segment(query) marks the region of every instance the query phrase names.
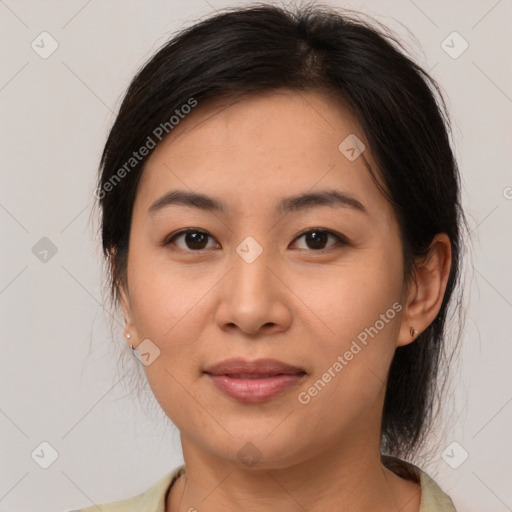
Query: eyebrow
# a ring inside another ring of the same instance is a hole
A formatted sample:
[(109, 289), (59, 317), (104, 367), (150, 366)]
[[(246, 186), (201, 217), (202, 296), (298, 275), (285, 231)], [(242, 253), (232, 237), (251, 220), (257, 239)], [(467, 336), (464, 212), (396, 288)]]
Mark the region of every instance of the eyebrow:
[[(290, 212), (303, 211), (312, 208), (322, 206), (349, 208), (363, 213), (368, 214), (368, 212), (362, 203), (354, 197), (344, 192), (336, 190), (325, 190), (316, 192), (300, 194), (282, 199), (276, 206), (276, 213), (283, 214)], [(180, 190), (171, 190), (159, 198), (148, 208), (147, 213), (152, 216), (165, 208), (175, 205), (183, 205), (189, 207), (196, 208), (204, 211), (226, 213), (227, 209), (226, 204), (222, 201), (204, 194)]]

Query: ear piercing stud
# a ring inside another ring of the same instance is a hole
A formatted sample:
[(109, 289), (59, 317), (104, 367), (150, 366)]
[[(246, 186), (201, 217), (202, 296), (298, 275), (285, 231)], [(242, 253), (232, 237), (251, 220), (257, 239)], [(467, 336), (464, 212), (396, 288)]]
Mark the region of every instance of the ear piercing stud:
[[(127, 332), (126, 335), (126, 337), (128, 340), (131, 339), (132, 336), (131, 333)], [(129, 346), (132, 350), (133, 351), (136, 349), (130, 344)]]

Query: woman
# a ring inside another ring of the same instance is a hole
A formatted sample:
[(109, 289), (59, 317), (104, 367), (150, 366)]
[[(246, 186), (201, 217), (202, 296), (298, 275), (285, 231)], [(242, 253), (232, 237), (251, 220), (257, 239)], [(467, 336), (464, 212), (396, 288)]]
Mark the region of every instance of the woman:
[(104, 149), (97, 195), (102, 215), (102, 245), (109, 266), (113, 300), (123, 309), (126, 341), (141, 362), (155, 398), (180, 432), (185, 466), (172, 470), (143, 495), (100, 506), (103, 511), (323, 511), (327, 510), (427, 512), (455, 510), (452, 501), (426, 473), (411, 463), (432, 423), (439, 369), (444, 367), (445, 321), (459, 278), (463, 214), (460, 207), (458, 168), (450, 145), (447, 113), (436, 83), (401, 51), (399, 43), (383, 30), (344, 13), (313, 5), (293, 10), (263, 5), (225, 10), (178, 34), (154, 55), (132, 81)]

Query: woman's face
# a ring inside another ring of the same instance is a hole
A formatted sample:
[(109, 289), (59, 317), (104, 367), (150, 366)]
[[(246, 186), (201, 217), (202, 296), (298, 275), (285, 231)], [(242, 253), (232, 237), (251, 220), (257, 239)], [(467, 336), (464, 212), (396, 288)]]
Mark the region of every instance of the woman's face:
[[(127, 279), (123, 308), (134, 347), (140, 346), (149, 383), (160, 405), (180, 430), (185, 453), (193, 450), (206, 456), (262, 468), (286, 467), (338, 448), (355, 456), (370, 445), (378, 449), (381, 414), (387, 373), (396, 346), (401, 343), (402, 303), (406, 294), (399, 229), (392, 208), (376, 187), (362, 157), (376, 170), (364, 135), (352, 115), (320, 93), (283, 91), (248, 97), (235, 103), (197, 106), (152, 153), (144, 170), (135, 201), (131, 227)], [(362, 146), (355, 143), (354, 135), (367, 146), (358, 158)], [(185, 200), (194, 193), (209, 199)], [(169, 195), (173, 190), (182, 193), (179, 201)]]

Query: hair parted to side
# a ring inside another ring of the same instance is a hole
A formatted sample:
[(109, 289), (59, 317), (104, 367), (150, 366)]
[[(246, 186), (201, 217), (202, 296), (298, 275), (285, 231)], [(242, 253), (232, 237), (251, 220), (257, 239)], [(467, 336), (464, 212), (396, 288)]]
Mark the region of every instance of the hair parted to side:
[(435, 235), (446, 232), (452, 245), (452, 265), (441, 310), (431, 325), (410, 344), (397, 349), (389, 371), (381, 431), (382, 453), (411, 460), (422, 446), (439, 404), (440, 383), (449, 363), (446, 352), (446, 321), (451, 310), (460, 314), (460, 276), (465, 220), (460, 203), (460, 176), (450, 142), (450, 123), (440, 88), (430, 76), (406, 55), (400, 42), (382, 26), (363, 20), (359, 14), (314, 3), (291, 8), (262, 4), (226, 9), (183, 30), (167, 42), (139, 71), (130, 84), (109, 135), (101, 158), (97, 198), (101, 216), (101, 236), (113, 306), (118, 305), (120, 287), (125, 285), (131, 217), (138, 185), (149, 154), (126, 167), (136, 150), (144, 146), (158, 127), (168, 127), (170, 118), (187, 112), (182, 106), (197, 104), (219, 97), (261, 93), (279, 89), (302, 91), (315, 89), (340, 98), (358, 120), (367, 138), (378, 169), (372, 176), (393, 206), (401, 229), (406, 277), (411, 277), (415, 262), (425, 256)]

